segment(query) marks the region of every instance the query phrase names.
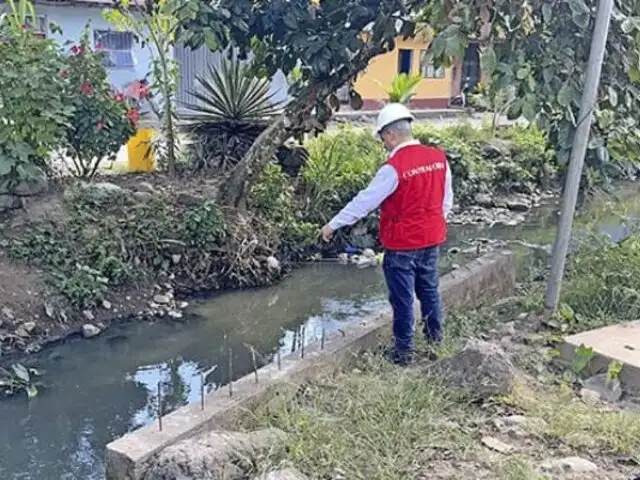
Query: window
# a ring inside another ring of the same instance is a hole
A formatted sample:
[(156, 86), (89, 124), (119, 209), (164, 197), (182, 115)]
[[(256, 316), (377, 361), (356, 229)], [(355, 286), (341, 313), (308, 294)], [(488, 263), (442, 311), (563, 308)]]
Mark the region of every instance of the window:
[(411, 74), (412, 69), (413, 51), (408, 49), (400, 49), (398, 53), (398, 73), (400, 74), (404, 73), (405, 74)]
[(47, 37), (48, 28), (47, 21), (45, 16), (36, 16), (35, 20), (30, 16), (26, 16), (26, 23), (28, 27), (33, 29), (35, 35), (43, 39)]
[(132, 51), (134, 40), (134, 35), (130, 32), (123, 32), (107, 30), (96, 30), (94, 33), (94, 43), (96, 47), (101, 47), (105, 52), (105, 66), (111, 68), (130, 68), (135, 66), (135, 59)]
[(443, 67), (436, 68), (433, 61), (432, 57), (429, 55), (427, 50), (422, 50), (420, 62), (421, 74), (424, 78), (439, 79), (445, 78), (445, 71)]

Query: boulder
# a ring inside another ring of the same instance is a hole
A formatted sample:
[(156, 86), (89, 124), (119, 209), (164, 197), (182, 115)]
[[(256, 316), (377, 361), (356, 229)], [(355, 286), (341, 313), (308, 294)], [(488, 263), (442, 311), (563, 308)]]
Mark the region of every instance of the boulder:
[(279, 448), (285, 440), (285, 433), (276, 429), (266, 429), (247, 433), (242, 432), (220, 431), (209, 432), (180, 442), (165, 449), (148, 462), (142, 476), (142, 480), (171, 480), (194, 479), (226, 480), (247, 478), (244, 471), (238, 464), (238, 460), (250, 460), (268, 452), (271, 448)]
[(619, 401), (623, 393), (620, 381), (616, 379), (610, 380), (608, 379), (606, 374), (598, 374), (586, 380), (584, 384), (584, 393), (582, 394), (583, 398), (588, 397), (594, 398), (598, 397), (608, 402), (613, 403)]
[(491, 195), (482, 193), (479, 193), (474, 196), (474, 203), (478, 206), (485, 208), (491, 208), (495, 206), (495, 203)]
[(302, 474), (298, 470), (291, 468), (281, 470), (269, 472), (261, 476), (254, 477), (254, 480), (308, 480), (308, 477)]
[(66, 189), (64, 193), (64, 199), (70, 202), (81, 200), (99, 205), (106, 205), (116, 203), (120, 203), (129, 199), (128, 192), (119, 186), (109, 182), (97, 182), (95, 183), (80, 183)]
[(598, 467), (592, 462), (586, 459), (579, 457), (568, 457), (566, 458), (550, 460), (542, 463), (540, 467), (540, 470), (545, 473), (566, 474), (583, 474), (597, 471)]
[(479, 340), (469, 340), (462, 350), (451, 357), (444, 358), (437, 363), (436, 367), (452, 387), (464, 390), (479, 400), (487, 399), (493, 396), (506, 395), (510, 393), (517, 379), (516, 369), (503, 349), (492, 343)]
[(46, 174), (40, 169), (36, 168), (35, 173), (28, 179), (22, 179), (17, 181), (11, 180), (7, 177), (0, 179), (0, 195), (10, 195), (18, 197), (27, 197), (39, 195), (47, 191), (48, 182)]
[(96, 336), (100, 334), (101, 332), (100, 328), (92, 324), (86, 324), (82, 326), (82, 333), (85, 338), (91, 338)]
[(20, 198), (16, 196), (8, 194), (0, 194), (0, 213), (20, 208), (22, 206), (22, 202)]

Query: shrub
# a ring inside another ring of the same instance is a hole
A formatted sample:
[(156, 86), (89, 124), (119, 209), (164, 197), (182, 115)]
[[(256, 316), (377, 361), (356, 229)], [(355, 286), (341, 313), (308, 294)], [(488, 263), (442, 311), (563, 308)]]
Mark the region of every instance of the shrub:
[(258, 180), (252, 187), (249, 199), (251, 207), (256, 210), (278, 230), (281, 251), (288, 257), (297, 258), (302, 257), (318, 238), (318, 225), (300, 219), (298, 215), (299, 210), (294, 203), (294, 190), (279, 164), (271, 163), (263, 171)]
[(309, 158), (301, 173), (306, 204), (304, 210), (305, 219), (317, 223), (325, 222), (361, 189), (365, 187), (385, 159), (385, 150), (368, 130), (357, 129), (347, 125), (339, 128), (337, 132), (320, 135), (306, 144), (309, 154)]
[(50, 152), (59, 145), (63, 136), (63, 127), (69, 120), (73, 107), (65, 102), (61, 94), (65, 82), (62, 73), (65, 69), (63, 56), (58, 46), (54, 41), (37, 37), (30, 28), (24, 25), (25, 21), (11, 17), (11, 20), (0, 21), (0, 184), (9, 184), (6, 190), (10, 191), (21, 182), (41, 175), (40, 169), (46, 168)]
[(279, 106), (272, 102), (268, 80), (253, 76), (238, 58), (223, 58), (220, 66), (209, 65), (206, 75), (196, 75), (197, 88), (191, 94), (197, 102), (184, 105), (191, 112), (184, 116), (185, 124), (184, 131), (188, 134), (192, 167), (198, 169), (226, 170), (234, 166), (248, 150), (253, 142), (268, 125), (268, 118), (276, 114)]
[(66, 126), (63, 147), (72, 160), (74, 173), (80, 177), (93, 177), (103, 159), (114, 161), (120, 149), (135, 132), (140, 115), (137, 105), (129, 105), (122, 94), (113, 92), (107, 80), (107, 75), (103, 61), (104, 54), (100, 49), (92, 50), (87, 28), (83, 34), (79, 43), (71, 45), (66, 61), (66, 70), (61, 73), (65, 80), (63, 94), (73, 109), (73, 114)]

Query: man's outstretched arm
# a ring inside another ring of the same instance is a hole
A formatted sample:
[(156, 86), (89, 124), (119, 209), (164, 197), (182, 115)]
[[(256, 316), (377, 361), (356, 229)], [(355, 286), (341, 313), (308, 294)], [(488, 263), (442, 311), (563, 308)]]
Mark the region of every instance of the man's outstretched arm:
[(398, 185), (398, 177), (395, 169), (388, 165), (383, 165), (378, 171), (370, 184), (355, 197), (328, 223), (322, 229), (322, 236), (325, 241), (329, 241), (335, 231), (343, 227), (352, 225), (380, 206), (384, 200), (396, 190)]

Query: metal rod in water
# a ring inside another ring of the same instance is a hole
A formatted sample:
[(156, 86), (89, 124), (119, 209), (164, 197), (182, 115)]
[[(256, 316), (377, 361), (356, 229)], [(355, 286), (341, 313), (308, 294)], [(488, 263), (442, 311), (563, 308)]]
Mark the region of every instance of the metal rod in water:
[(157, 401), (158, 419), (159, 431), (163, 431), (162, 418), (163, 414), (162, 403), (162, 397), (161, 382), (158, 382), (157, 387)]
[(258, 370), (257, 366), (256, 357), (256, 352), (253, 346), (249, 346), (252, 356), (252, 362), (254, 371), (255, 379), (255, 383), (258, 384), (259, 382)]
[(281, 370), (282, 367), (281, 362), (281, 353), (280, 349), (278, 349), (277, 354), (277, 364), (278, 370)]
[(326, 324), (324, 320), (324, 318), (322, 322), (321, 341), (321, 350), (324, 350), (325, 346), (326, 336)]
[(232, 348), (228, 348), (229, 360), (229, 396), (232, 397), (233, 395), (233, 363)]
[(204, 410), (205, 406), (205, 385), (206, 377), (217, 369), (218, 365), (215, 365), (207, 371), (201, 372), (200, 376), (201, 386), (200, 384), (201, 404), (201, 410)]
[(204, 373), (200, 373), (200, 379), (201, 383), (200, 385), (201, 405), (201, 410), (204, 411), (205, 405), (205, 386), (204, 388), (205, 381), (205, 377)]
[(301, 354), (301, 358), (303, 358), (304, 360), (305, 352), (305, 339), (306, 327), (303, 325), (300, 330), (300, 334)]

